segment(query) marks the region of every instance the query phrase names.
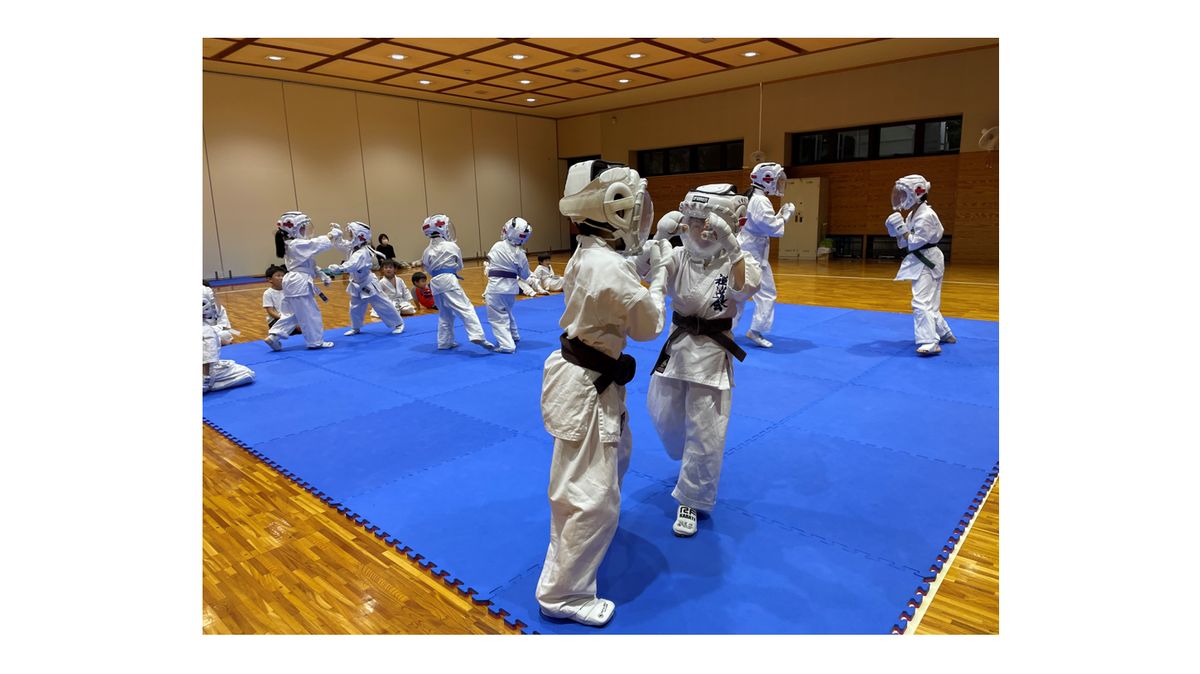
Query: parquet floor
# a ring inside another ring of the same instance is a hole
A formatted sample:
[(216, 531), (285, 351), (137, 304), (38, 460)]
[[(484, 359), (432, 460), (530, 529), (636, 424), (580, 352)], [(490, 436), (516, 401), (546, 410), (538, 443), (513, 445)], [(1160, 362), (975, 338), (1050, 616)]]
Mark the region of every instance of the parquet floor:
[[(203, 424), (203, 632), (210, 634), (511, 634), (515, 631), (481, 607), (466, 600), (408, 558), (389, 547)], [(999, 480), (919, 626), (919, 634), (998, 634), (999, 628)], [(785, 262), (773, 264), (780, 302), (909, 313), (909, 283), (892, 283), (897, 261), (833, 261), (826, 263)], [(946, 317), (999, 320), (998, 268), (950, 265), (943, 288), (943, 312)], [(242, 341), (260, 340), (267, 334), (261, 300), (266, 283), (215, 289)], [(342, 279), (324, 290), (330, 301), (322, 306), (326, 328), (348, 324), (348, 299)], [(468, 263), (462, 284), (472, 301), (481, 305), (485, 279), (478, 263)], [(561, 274), (569, 255), (555, 254), (553, 266)], [(408, 280), (412, 269), (399, 272)]]

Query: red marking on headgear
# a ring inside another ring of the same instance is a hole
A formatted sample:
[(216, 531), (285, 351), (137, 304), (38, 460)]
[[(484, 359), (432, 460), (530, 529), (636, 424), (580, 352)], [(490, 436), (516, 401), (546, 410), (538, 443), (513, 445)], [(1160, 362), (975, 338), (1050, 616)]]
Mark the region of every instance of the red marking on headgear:
[(423, 224), (422, 228), (423, 230), (427, 230), (430, 226), (429, 224)]
[(771, 183), (773, 180), (772, 176), (769, 174), (763, 177), (764, 182)]
[(445, 221), (439, 220), (434, 223), (437, 227), (441, 227), (445, 225)]
[(918, 186), (917, 186), (915, 190), (915, 194), (918, 196), (922, 195), (925, 191), (924, 187)]

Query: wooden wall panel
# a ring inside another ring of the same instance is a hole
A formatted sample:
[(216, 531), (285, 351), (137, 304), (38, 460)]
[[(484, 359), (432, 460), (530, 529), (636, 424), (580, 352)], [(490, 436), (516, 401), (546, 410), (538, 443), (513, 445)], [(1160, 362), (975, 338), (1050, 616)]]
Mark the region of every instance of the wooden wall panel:
[(422, 101), (418, 103), (426, 181), (427, 207), (430, 213), (444, 213), (450, 217), (457, 231), (459, 246), (465, 259), (483, 255), (479, 233), (478, 196), (476, 188), (471, 116), (471, 111), (466, 108)]
[[(369, 221), (355, 94), (350, 91), (285, 82), (283, 89), (287, 112), (287, 122), (292, 155), (292, 165), (299, 209), (309, 215), (318, 234), (328, 232), (328, 224), (334, 221), (343, 225), (351, 221)], [(317, 257), (318, 264), (322, 266), (343, 260), (347, 255), (333, 248)]]
[(999, 256), (999, 152), (960, 154), (956, 214), (956, 228), (952, 248), (953, 261), (976, 263), (998, 263)]
[(486, 253), (499, 238), (503, 223), (513, 217), (522, 215), (520, 168), (517, 134), (516, 115), (505, 113), (473, 109), (470, 114), (474, 141), (474, 163), (477, 192), (478, 235), (482, 254)]
[(282, 213), (297, 208), (281, 82), (204, 72), (203, 131), (210, 175), (214, 213), (221, 240), (221, 255), (225, 270), (237, 275), (261, 274), (270, 263), (277, 261), (274, 249), (274, 224)]
[(558, 180), (558, 161), (556, 123), (552, 120), (517, 116), (517, 134), (519, 150), (521, 209), (522, 214), (535, 228), (526, 248), (533, 256), (530, 263), (536, 265), (536, 253), (554, 250), (566, 250), (570, 248), (569, 230), (557, 207), (558, 201), (561, 197), (562, 185)]
[(220, 258), (219, 242), (212, 196), (208, 166), (208, 154), (205, 148), (203, 154), (203, 207), (202, 262), (202, 277), (206, 279), (213, 279), (213, 273), (224, 276), (224, 267)]
[(356, 93), (367, 195), (367, 202), (373, 234), (377, 243), (379, 233), (387, 234), (399, 259), (411, 261), (420, 257), (428, 240), (420, 233), (420, 225), (429, 214), (426, 204), (425, 183), (417, 102), (395, 97), (361, 93)]

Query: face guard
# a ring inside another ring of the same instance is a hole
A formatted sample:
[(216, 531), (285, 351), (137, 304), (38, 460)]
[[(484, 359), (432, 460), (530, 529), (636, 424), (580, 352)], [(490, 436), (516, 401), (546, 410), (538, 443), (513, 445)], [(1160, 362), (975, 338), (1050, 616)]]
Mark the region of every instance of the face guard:
[(510, 243), (515, 246), (522, 246), (530, 236), (532, 231), (531, 225), (525, 220), (519, 217), (514, 217), (505, 223), (502, 228), (502, 236)]
[(436, 214), (426, 218), (422, 225), (422, 231), (428, 238), (442, 238), (452, 242), (457, 241), (453, 224), (448, 216), (444, 214)]
[(626, 166), (595, 160), (573, 165), (569, 171), (563, 197), (559, 202), (560, 212), (578, 224), (586, 224), (611, 246), (628, 254), (637, 254), (648, 237), (653, 220), (653, 204), (646, 190), (646, 181), (640, 177), (637, 171)]
[(369, 226), (361, 222), (355, 221), (347, 224), (347, 229), (350, 235), (351, 244), (354, 249), (370, 244), (371, 240), (371, 231)]
[(767, 195), (778, 196), (783, 196), (785, 191), (787, 177), (782, 166), (777, 163), (767, 162), (756, 165), (751, 174), (751, 181), (753, 185), (762, 189)]
[(202, 316), (205, 323), (211, 324), (215, 324), (220, 314), (220, 309), (212, 289), (206, 286), (202, 286), (203, 293), (202, 306)]
[(907, 210), (914, 208), (927, 195), (931, 185), (923, 176), (914, 174), (898, 179), (891, 194), (891, 204), (894, 211)]
[(285, 234), (288, 238), (299, 239), (307, 239), (311, 231), (311, 221), (309, 217), (302, 212), (294, 211), (284, 213), (277, 222), (277, 228)]

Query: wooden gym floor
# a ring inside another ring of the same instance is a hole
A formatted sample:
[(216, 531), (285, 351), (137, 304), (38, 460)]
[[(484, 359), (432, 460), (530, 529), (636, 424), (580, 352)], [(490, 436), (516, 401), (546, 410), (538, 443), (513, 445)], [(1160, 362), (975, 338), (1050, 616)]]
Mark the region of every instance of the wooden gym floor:
[[(417, 564), (357, 526), (202, 423), (203, 467), (203, 633), (217, 634), (515, 634), (504, 622), (463, 598)], [(919, 622), (916, 634), (999, 634), (999, 483), (998, 479)], [(899, 261), (836, 260), (829, 262), (773, 262), (780, 302), (909, 313), (911, 296), (908, 282), (892, 282)], [(945, 317), (999, 321), (999, 286), (996, 266), (949, 265), (943, 286), (942, 309)], [(264, 283), (214, 289), (240, 336), (237, 342), (261, 340), (267, 335), (261, 302)], [(324, 291), (330, 302), (321, 305), (326, 329), (349, 324), (344, 276)], [(468, 262), (462, 285), (474, 303), (481, 306), (485, 281), (479, 262)], [(561, 275), (569, 256), (559, 252), (551, 261)], [(414, 270), (400, 270), (407, 283)]]

